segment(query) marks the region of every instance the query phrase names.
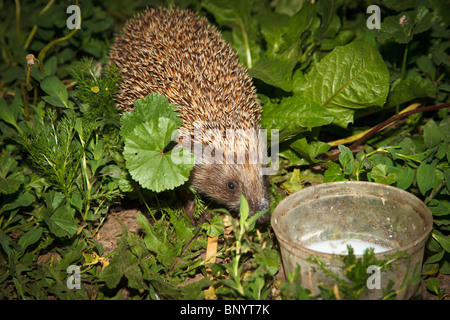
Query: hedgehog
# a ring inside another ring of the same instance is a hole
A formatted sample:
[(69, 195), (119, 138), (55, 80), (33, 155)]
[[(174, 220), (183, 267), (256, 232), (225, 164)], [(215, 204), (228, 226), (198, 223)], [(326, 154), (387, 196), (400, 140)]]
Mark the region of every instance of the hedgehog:
[[(236, 53), (222, 37), (217, 28), (209, 24), (207, 18), (197, 16), (193, 11), (182, 9), (148, 8), (126, 22), (124, 29), (116, 37), (110, 51), (109, 61), (118, 66), (122, 73), (122, 77), (115, 99), (118, 108), (124, 111), (132, 110), (135, 101), (152, 93), (163, 94), (170, 102), (178, 107), (183, 123), (179, 131), (181, 137), (190, 137), (191, 139), (180, 138), (178, 143), (193, 150), (196, 141), (200, 141), (203, 148), (209, 147), (211, 157), (196, 157), (194, 167), (190, 175), (189, 182), (198, 192), (237, 213), (240, 207), (240, 194), (244, 195), (248, 202), (250, 215), (269, 209), (268, 176), (262, 174), (263, 165), (257, 161), (251, 161), (251, 155), (261, 151), (259, 140), (261, 108), (256, 95), (256, 90), (245, 68), (240, 62)], [(231, 161), (209, 161), (219, 155)], [(258, 222), (268, 222), (268, 214), (265, 214)], [(244, 135), (234, 132), (252, 132), (257, 134)], [(242, 161), (236, 161), (240, 156)]]

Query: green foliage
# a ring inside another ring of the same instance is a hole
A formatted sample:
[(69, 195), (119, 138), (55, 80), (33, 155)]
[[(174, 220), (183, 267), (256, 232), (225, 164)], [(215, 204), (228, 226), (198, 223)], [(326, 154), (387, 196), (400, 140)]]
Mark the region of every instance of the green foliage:
[[(38, 85), (45, 93), (41, 102), (30, 106), (33, 112), (25, 114), (26, 101), (16, 98), (9, 104), (2, 98), (1, 107), (2, 154), (0, 158), (2, 165), (2, 182), (0, 186), (0, 242), (2, 250), (0, 254), (0, 268), (2, 275), (0, 285), (2, 298), (15, 299), (47, 299), (53, 297), (64, 299), (84, 299), (88, 297), (85, 291), (71, 291), (65, 284), (67, 277), (66, 269), (71, 264), (82, 263), (82, 252), (95, 252), (101, 255), (104, 250), (94, 237), (101, 225), (109, 208), (121, 195), (118, 188), (118, 179), (121, 171), (120, 164), (113, 161), (112, 148), (107, 147), (115, 130), (115, 141), (120, 141), (118, 128), (103, 121), (95, 122), (78, 101), (71, 98), (64, 84), (55, 76), (43, 76)], [(111, 83), (117, 80), (116, 74), (106, 74)], [(84, 282), (97, 281), (89, 275), (84, 275)], [(51, 262), (39, 262), (47, 255), (51, 256)], [(93, 105), (91, 109), (104, 107), (101, 105)], [(106, 103), (113, 104), (112, 97)], [(104, 78), (97, 78), (101, 83)]]
[(84, 58), (79, 64), (73, 68), (71, 74), (77, 85), (75, 89), (74, 94), (78, 101), (82, 101), (82, 106), (85, 116), (90, 118), (94, 121), (99, 121), (112, 124), (119, 127), (120, 116), (114, 103), (114, 99), (116, 92), (116, 86), (120, 81), (121, 76), (120, 72), (115, 65), (109, 65), (102, 71), (99, 66), (95, 66), (92, 59)]
[[(104, 281), (109, 290), (123, 290), (120, 284), (122, 278), (127, 279), (127, 287), (138, 290), (138, 298), (157, 299), (203, 299), (202, 289), (209, 285), (209, 281), (206, 277), (202, 280), (189, 283), (189, 279), (194, 275), (197, 269), (203, 267), (202, 259), (196, 259), (206, 244), (205, 236), (197, 237), (198, 231), (190, 223), (188, 219), (179, 219), (179, 213), (169, 210), (152, 226), (145, 216), (138, 212), (137, 218), (146, 234), (142, 237), (127, 231), (125, 225), (122, 223), (122, 234), (120, 238), (118, 248), (114, 253), (109, 264), (99, 275), (100, 279)], [(116, 291), (107, 292), (108, 295), (117, 294)]]
[[(257, 219), (267, 212), (261, 212), (249, 217), (249, 208), (247, 200), (241, 195), (240, 215), (239, 220), (231, 219), (234, 234), (229, 240), (224, 249), (224, 258), (230, 262), (223, 264), (215, 264), (211, 266), (214, 275), (229, 275), (229, 278), (219, 281), (218, 285), (217, 294), (224, 297), (238, 299), (242, 298), (251, 299), (267, 299), (270, 292), (270, 288), (273, 277), (278, 271), (280, 260), (279, 253), (271, 247), (270, 241), (268, 233), (262, 234), (255, 227)], [(250, 262), (250, 267), (245, 269), (243, 268), (245, 261)]]
[(30, 155), (34, 165), (42, 171), (42, 175), (46, 177), (48, 181), (56, 186), (58, 190), (62, 191), (66, 196), (70, 195), (77, 174), (79, 170), (82, 154), (82, 147), (74, 138), (76, 134), (75, 125), (76, 118), (70, 114), (57, 120), (56, 111), (48, 111), (42, 122), (37, 124), (31, 128), (29, 134), (23, 134), (18, 137), (18, 141), (27, 151)]

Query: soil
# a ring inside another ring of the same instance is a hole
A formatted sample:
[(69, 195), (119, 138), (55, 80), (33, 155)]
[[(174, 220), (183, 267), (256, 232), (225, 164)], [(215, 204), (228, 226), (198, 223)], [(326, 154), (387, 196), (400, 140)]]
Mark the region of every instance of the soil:
[[(140, 231), (140, 224), (136, 220), (137, 212), (142, 209), (136, 207), (131, 204), (124, 204), (111, 208), (111, 209), (98, 234), (98, 241), (103, 245), (104, 251), (104, 255), (106, 255), (113, 251), (117, 248), (117, 243), (122, 232), (122, 226), (118, 221), (123, 222), (129, 231), (138, 232)], [(422, 281), (415, 299), (424, 300), (436, 300), (436, 296), (428, 291), (426, 287), (426, 280)], [(441, 288), (446, 290), (446, 292), (450, 294), (450, 275), (445, 275), (441, 274), (437, 276), (439, 280)], [(285, 280), (281, 265), (279, 274), (276, 276), (277, 280)], [(450, 300), (450, 295), (444, 299), (446, 300)]]
[(126, 227), (128, 231), (138, 232), (140, 228), (140, 225), (137, 220), (137, 213), (140, 209), (129, 207), (116, 206), (116, 207), (111, 208), (103, 224), (99, 230), (98, 235), (98, 240), (102, 245), (104, 249), (104, 255), (109, 254), (117, 248), (117, 243), (122, 233), (122, 227), (119, 221), (121, 221)]

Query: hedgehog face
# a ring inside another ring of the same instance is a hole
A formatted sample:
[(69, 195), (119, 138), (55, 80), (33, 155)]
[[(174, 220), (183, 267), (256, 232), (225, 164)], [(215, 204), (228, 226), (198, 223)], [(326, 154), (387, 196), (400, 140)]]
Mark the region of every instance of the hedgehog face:
[[(248, 201), (250, 210), (250, 216), (256, 213), (268, 209), (269, 205), (268, 186), (268, 177), (261, 174), (262, 165), (252, 164), (203, 164), (196, 165), (192, 173), (191, 182), (195, 188), (209, 197), (225, 205), (234, 212), (239, 212), (240, 204), (240, 194), (242, 193)], [(269, 214), (266, 214), (257, 221), (262, 223), (269, 221)]]

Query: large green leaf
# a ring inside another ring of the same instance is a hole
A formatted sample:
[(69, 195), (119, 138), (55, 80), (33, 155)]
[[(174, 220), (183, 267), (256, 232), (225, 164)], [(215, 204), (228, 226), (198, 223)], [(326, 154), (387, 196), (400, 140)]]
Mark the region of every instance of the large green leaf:
[(307, 101), (300, 95), (294, 95), (294, 96), (283, 99), (280, 104), (270, 103), (264, 105), (262, 112), (261, 124), (264, 129), (278, 129), (280, 132), (280, 142), (292, 135), (296, 134), (300, 132), (312, 129), (312, 128), (329, 124), (333, 121), (334, 117), (327, 109), (314, 102)]
[(296, 151), (297, 153), (311, 161), (316, 162), (315, 158), (319, 155), (326, 152), (330, 149), (330, 145), (326, 143), (319, 141), (309, 141), (308, 142), (306, 138), (302, 138), (297, 140), (290, 144), (290, 148)]
[(172, 135), (177, 131), (177, 125), (173, 120), (163, 117), (137, 125), (133, 131), (127, 134), (125, 138), (125, 145), (123, 154), (126, 161), (126, 166), (134, 180), (138, 181), (141, 186), (156, 192), (172, 189), (182, 184), (188, 180), (190, 170), (194, 167), (193, 155), (188, 150), (181, 148), (176, 148), (166, 152), (166, 148), (172, 140)]
[(328, 109), (335, 117), (335, 123), (346, 128), (348, 122), (352, 122), (352, 118), (354, 110), (371, 106), (383, 106), (389, 91), (389, 75), (388, 70), (379, 52), (371, 45), (365, 42), (357, 41), (344, 46), (336, 48), (319, 62), (306, 76), (306, 81), (307, 85), (304, 92), (305, 98), (315, 102)]
[(179, 148), (171, 149), (172, 140), (177, 132), (178, 127), (183, 123), (176, 111), (177, 107), (169, 103), (167, 98), (159, 94), (151, 94), (146, 97), (138, 100), (134, 104), (135, 110), (124, 114), (122, 118), (122, 127), (120, 133), (125, 142), (123, 155), (126, 161), (126, 166), (132, 178), (145, 188), (158, 192), (175, 188), (188, 180), (190, 171), (194, 166), (193, 155), (187, 149)]

